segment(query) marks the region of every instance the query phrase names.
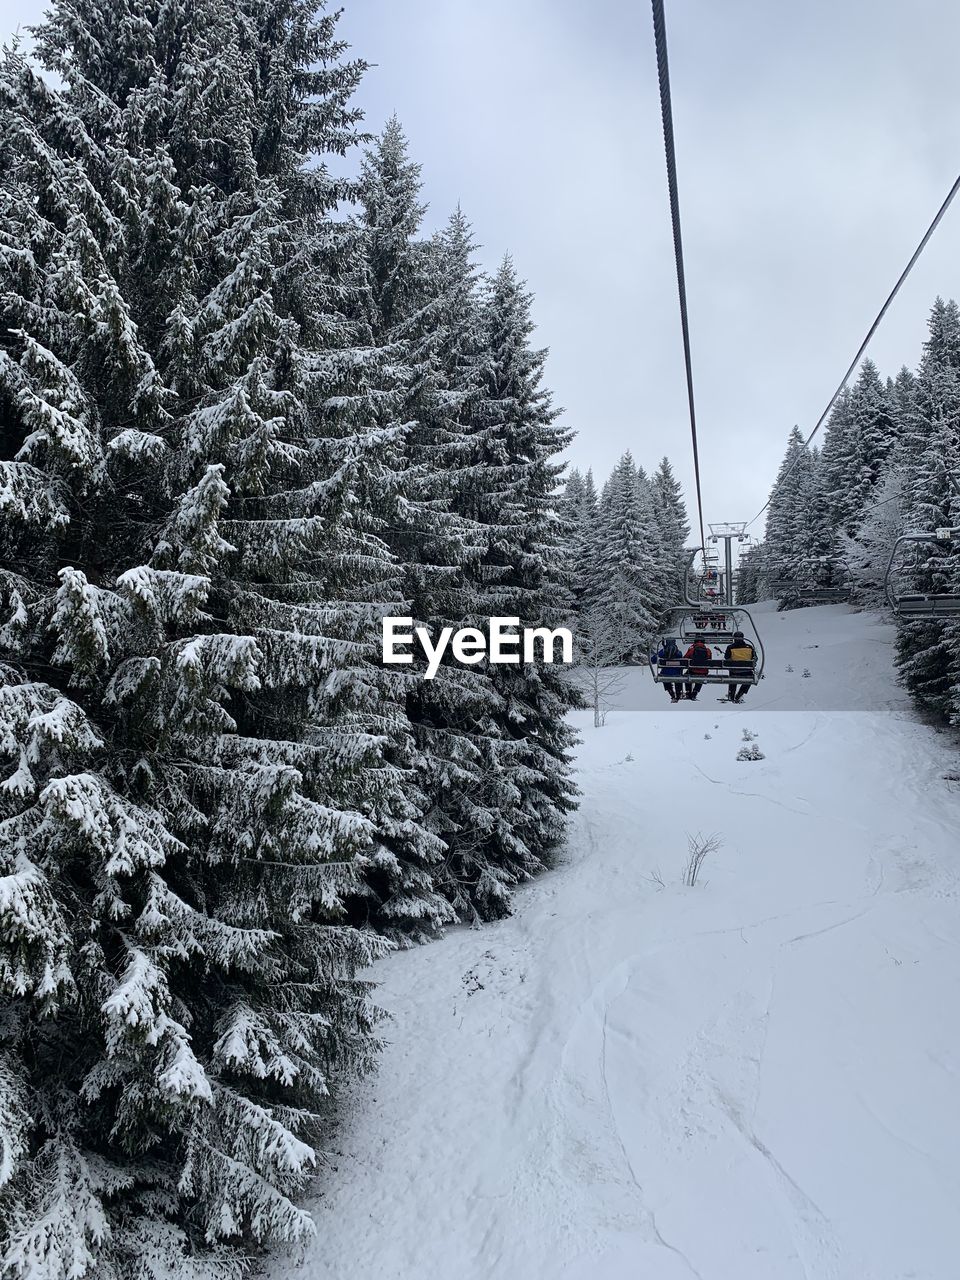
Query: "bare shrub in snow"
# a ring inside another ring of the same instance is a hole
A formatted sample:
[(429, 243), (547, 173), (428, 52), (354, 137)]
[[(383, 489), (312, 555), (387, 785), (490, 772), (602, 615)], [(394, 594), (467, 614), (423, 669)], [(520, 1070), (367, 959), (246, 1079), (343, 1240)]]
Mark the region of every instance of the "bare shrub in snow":
[(607, 713), (615, 704), (615, 700), (622, 690), (627, 675), (619, 665), (622, 651), (617, 632), (606, 612), (597, 606), (593, 606), (582, 616), (576, 637), (578, 673), (586, 692), (587, 701), (594, 711), (594, 727), (603, 727)]
[(756, 735), (747, 728), (743, 728), (742, 733), (742, 740), (745, 742), (750, 742), (755, 739)]
[(804, 668), (800, 675), (804, 678), (811, 678), (811, 673), (808, 668)]
[(705, 837), (699, 833), (695, 835), (688, 835), (688, 848), (689, 854), (683, 877), (683, 883), (688, 887), (694, 887), (697, 883), (702, 865), (707, 855), (718, 851), (722, 846), (723, 842), (722, 837), (715, 833)]

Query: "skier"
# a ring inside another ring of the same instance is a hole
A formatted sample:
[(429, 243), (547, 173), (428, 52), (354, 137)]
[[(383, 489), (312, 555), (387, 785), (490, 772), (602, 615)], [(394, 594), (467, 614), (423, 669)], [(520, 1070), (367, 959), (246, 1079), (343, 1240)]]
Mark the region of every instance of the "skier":
[[(707, 676), (713, 653), (701, 638), (696, 638), (683, 656), (688, 663), (687, 676)], [(702, 685), (702, 681), (688, 680), (686, 684), (686, 699), (695, 701)]]
[(729, 702), (740, 703), (751, 686), (752, 681), (744, 682), (744, 677), (752, 675), (753, 668), (756, 661), (756, 651), (752, 643), (746, 640), (742, 631), (735, 631), (732, 642), (725, 650), (724, 659), (730, 666), (730, 674), (732, 681), (728, 687)]
[(683, 672), (683, 662), (678, 644), (673, 637), (664, 639), (656, 655), (656, 661), (663, 675), (679, 677), (674, 681), (664, 681), (664, 686), (670, 697), (671, 703), (676, 703), (683, 698), (683, 685), (679, 678)]

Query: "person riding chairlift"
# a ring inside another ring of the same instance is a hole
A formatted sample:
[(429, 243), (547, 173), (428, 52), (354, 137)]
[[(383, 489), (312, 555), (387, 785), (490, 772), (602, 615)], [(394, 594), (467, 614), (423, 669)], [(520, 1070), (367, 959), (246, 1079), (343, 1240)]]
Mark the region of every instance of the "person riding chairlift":
[[(687, 663), (687, 676), (706, 676), (709, 671), (709, 665), (713, 658), (712, 652), (702, 639), (698, 637), (692, 643), (685, 654), (684, 658)], [(695, 680), (687, 680), (685, 687), (687, 700), (695, 701), (703, 682)]]
[(735, 631), (732, 643), (725, 650), (724, 659), (730, 666), (731, 682), (728, 686), (728, 695), (731, 702), (740, 703), (752, 685), (753, 670), (757, 655), (753, 644), (746, 640), (742, 631)]
[(676, 677), (676, 680), (667, 680), (663, 682), (673, 704), (677, 702), (683, 698), (683, 684), (679, 678), (683, 673), (683, 661), (677, 641), (673, 637), (664, 639), (656, 655), (656, 661), (662, 675)]

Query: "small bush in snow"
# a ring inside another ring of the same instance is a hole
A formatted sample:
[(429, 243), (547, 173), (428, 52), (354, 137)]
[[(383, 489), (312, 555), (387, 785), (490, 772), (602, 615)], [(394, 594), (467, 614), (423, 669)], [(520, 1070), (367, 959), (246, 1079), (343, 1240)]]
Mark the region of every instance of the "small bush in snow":
[(594, 710), (594, 728), (604, 727), (608, 710), (613, 708), (624, 687), (625, 675), (620, 665), (623, 648), (622, 639), (607, 612), (596, 605), (587, 611), (581, 619), (578, 636), (578, 666), (581, 679), (585, 687), (588, 705)]
[(704, 739), (706, 740), (710, 740), (712, 739), (712, 735), (708, 732), (704, 734)]
[(811, 673), (808, 668), (804, 668), (801, 674), (803, 678), (811, 678)]
[(755, 742), (750, 745), (741, 747), (736, 758), (739, 761), (756, 761), (765, 759), (764, 755)]
[(792, 664), (788, 664), (784, 670), (788, 673), (793, 673), (794, 671)]
[(746, 728), (743, 728), (742, 733), (742, 738), (744, 742), (750, 742), (755, 739), (756, 735)]
[(688, 836), (688, 847), (689, 855), (684, 873), (683, 882), (687, 887), (694, 887), (697, 883), (701, 867), (707, 855), (716, 852), (723, 844), (722, 838), (716, 833), (706, 837), (699, 834), (692, 836)]

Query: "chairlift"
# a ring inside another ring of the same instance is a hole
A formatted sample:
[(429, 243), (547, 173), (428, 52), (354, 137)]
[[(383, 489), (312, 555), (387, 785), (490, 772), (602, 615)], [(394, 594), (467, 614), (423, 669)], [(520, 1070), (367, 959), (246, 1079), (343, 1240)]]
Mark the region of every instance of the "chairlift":
[[(750, 667), (726, 660), (723, 656), (714, 656), (695, 665), (705, 668), (705, 674), (688, 677), (699, 683), (712, 684), (728, 684), (732, 683), (756, 685), (763, 677), (765, 653), (760, 635), (749, 611), (739, 606), (735, 608), (725, 607), (723, 616), (723, 629), (711, 628), (718, 615), (705, 615), (703, 610), (695, 606), (683, 606), (670, 610), (670, 621), (664, 637), (674, 635), (679, 641), (682, 652), (695, 639), (700, 638), (708, 648), (720, 647), (725, 648), (733, 643), (734, 632), (741, 631), (754, 646), (758, 658)], [(669, 671), (677, 665), (677, 659), (660, 665), (654, 656), (649, 667), (655, 683), (672, 683), (683, 677)]]
[[(684, 593), (685, 601), (699, 603), (712, 607), (722, 602), (722, 576), (720, 570), (714, 567), (708, 552), (703, 570), (697, 573), (689, 566), (686, 575), (686, 589)], [(691, 566), (697, 553), (694, 552), (690, 562)]]
[[(849, 601), (852, 592), (849, 585), (824, 586), (791, 579), (780, 579), (771, 584), (773, 592), (778, 598), (791, 600), (801, 605), (812, 605), (842, 603)], [(836, 566), (829, 558), (823, 557), (820, 562), (833, 570)]]
[(675, 629), (683, 641), (690, 643), (697, 638), (709, 645), (725, 645), (731, 643), (736, 632), (742, 629), (736, 616), (736, 612), (722, 604), (713, 603), (697, 610), (685, 609), (671, 612), (676, 624)]
[(909, 621), (936, 620), (960, 617), (960, 594), (953, 592), (906, 592), (899, 586), (900, 574), (904, 571), (897, 564), (899, 552), (909, 544), (934, 543), (945, 547), (960, 540), (960, 526), (937, 529), (934, 533), (916, 533), (904, 534), (897, 538), (893, 546), (887, 568), (884, 583), (885, 595), (896, 617)]
[[(700, 684), (728, 684), (732, 683), (756, 685), (763, 677), (765, 654), (760, 634), (749, 611), (741, 606), (728, 605), (715, 599), (706, 602), (701, 598), (693, 599), (689, 587), (702, 584), (702, 578), (692, 572), (693, 563), (699, 552), (694, 550), (681, 577), (684, 588), (684, 602), (670, 609), (667, 615), (669, 621), (664, 637), (672, 635), (687, 646), (699, 637), (707, 646), (726, 647), (732, 643), (736, 632), (743, 632), (753, 644), (758, 657), (750, 668), (726, 661), (723, 657), (713, 657), (700, 665), (706, 668), (707, 674), (693, 677)], [(666, 674), (654, 658), (649, 665), (655, 683), (673, 683), (679, 678), (674, 674)]]
[(797, 598), (800, 603), (813, 605), (818, 604), (840, 603), (847, 602), (850, 598), (852, 590), (848, 587), (802, 587), (797, 590)]

